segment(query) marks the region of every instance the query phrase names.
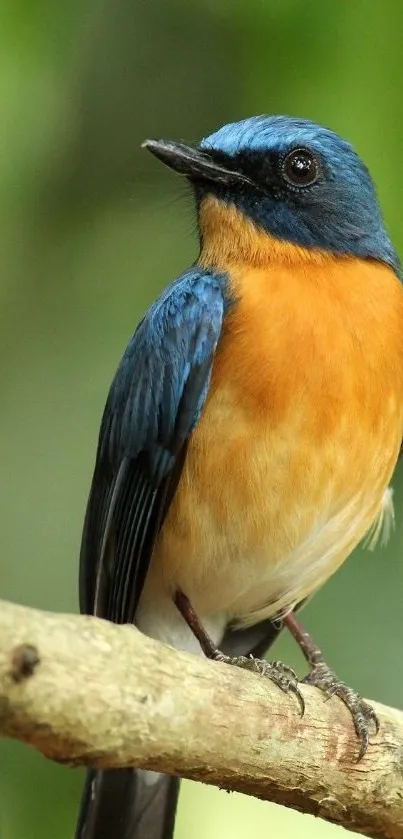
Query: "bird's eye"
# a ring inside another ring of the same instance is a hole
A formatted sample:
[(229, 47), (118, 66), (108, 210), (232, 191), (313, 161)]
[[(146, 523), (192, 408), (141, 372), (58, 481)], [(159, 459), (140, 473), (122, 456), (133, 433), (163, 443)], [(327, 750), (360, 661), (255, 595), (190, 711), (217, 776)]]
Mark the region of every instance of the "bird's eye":
[(287, 154), (282, 163), (282, 174), (284, 179), (293, 186), (303, 187), (312, 185), (316, 181), (318, 174), (318, 167), (316, 159), (308, 149), (299, 148), (293, 150)]

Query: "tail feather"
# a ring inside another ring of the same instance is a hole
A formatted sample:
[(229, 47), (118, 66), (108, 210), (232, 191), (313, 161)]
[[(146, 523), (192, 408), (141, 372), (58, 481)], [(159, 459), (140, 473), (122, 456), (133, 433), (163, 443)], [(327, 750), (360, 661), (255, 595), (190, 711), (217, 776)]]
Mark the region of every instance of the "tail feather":
[[(98, 771), (90, 768), (87, 774), (75, 836), (75, 839), (173, 839), (175, 816), (180, 782), (178, 778), (141, 770), (129, 769)], [(262, 656), (275, 640), (281, 630), (281, 624), (274, 624), (270, 621), (264, 621), (258, 625), (240, 630), (230, 630), (226, 633), (220, 648), (229, 655), (245, 655), (250, 653), (256, 656)]]
[(130, 769), (99, 771), (91, 769), (87, 773), (86, 781), (82, 797), (80, 813), (75, 835), (75, 839), (171, 839), (173, 835), (177, 800), (179, 792), (179, 778)]

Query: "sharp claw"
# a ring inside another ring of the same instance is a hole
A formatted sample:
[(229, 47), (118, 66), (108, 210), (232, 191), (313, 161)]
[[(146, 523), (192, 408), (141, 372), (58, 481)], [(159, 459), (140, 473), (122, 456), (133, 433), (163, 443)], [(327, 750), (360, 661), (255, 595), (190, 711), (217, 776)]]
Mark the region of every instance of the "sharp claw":
[(371, 713), (370, 718), (373, 723), (374, 727), (375, 735), (379, 734), (380, 726), (380, 722), (378, 717), (376, 713), (371, 708)]
[(369, 738), (368, 733), (366, 730), (359, 735), (361, 740), (361, 745), (357, 759), (357, 764), (361, 761), (365, 754), (367, 750), (369, 742)]
[(300, 707), (300, 715), (301, 719), (304, 715), (305, 711), (305, 700), (303, 695), (297, 686), (292, 685), (290, 688), (296, 697)]
[(367, 750), (369, 743), (368, 723), (371, 722), (374, 727), (375, 736), (379, 733), (380, 725), (379, 719), (373, 709), (366, 705), (368, 709), (366, 716), (361, 724), (359, 731), (356, 726), (357, 735), (361, 740), (361, 746), (358, 757), (357, 763), (363, 758)]
[(359, 696), (353, 691), (348, 688), (343, 682), (339, 682), (333, 672), (327, 668), (322, 661), (319, 666), (313, 667), (311, 671), (303, 681), (319, 688), (325, 696), (325, 701), (328, 701), (334, 695), (338, 696), (346, 706), (350, 712), (360, 746), (357, 762), (363, 759), (369, 744), (369, 728), (371, 723), (374, 726), (375, 734), (378, 734), (380, 725), (378, 718), (373, 709)]
[(324, 702), (328, 702), (332, 697), (334, 695), (334, 691), (329, 690), (331, 689), (327, 689), (323, 691), (324, 695)]
[(327, 699), (329, 699), (336, 694), (338, 689), (338, 685), (334, 684), (336, 685), (330, 685), (327, 689), (326, 691)]

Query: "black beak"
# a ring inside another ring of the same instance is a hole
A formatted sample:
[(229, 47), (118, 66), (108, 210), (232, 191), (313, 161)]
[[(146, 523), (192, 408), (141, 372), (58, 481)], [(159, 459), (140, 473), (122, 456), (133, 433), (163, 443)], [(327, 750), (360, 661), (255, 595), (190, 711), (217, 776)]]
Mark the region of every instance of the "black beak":
[(207, 181), (228, 186), (241, 183), (250, 183), (249, 179), (241, 173), (226, 167), (215, 161), (208, 152), (193, 148), (179, 142), (149, 139), (145, 141), (141, 146), (147, 149), (170, 168), (194, 181)]

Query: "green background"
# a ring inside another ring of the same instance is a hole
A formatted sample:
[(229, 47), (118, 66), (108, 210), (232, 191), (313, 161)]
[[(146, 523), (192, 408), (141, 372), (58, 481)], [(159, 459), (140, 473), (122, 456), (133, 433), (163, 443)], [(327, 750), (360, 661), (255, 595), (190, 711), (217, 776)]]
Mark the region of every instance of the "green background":
[[(196, 252), (192, 203), (185, 187), (139, 147), (145, 136), (161, 136), (196, 141), (225, 122), (261, 112), (289, 113), (320, 120), (352, 140), (374, 174), (391, 234), (402, 253), (401, 198), (403, 183), (402, 149), (401, 58), (403, 3), (371, 0), (335, 2), (288, 0), (199, 0), (198, 4), (179, 0), (2, 0), (0, 39), (0, 253), (0, 461), (1, 465), (0, 596), (53, 610), (76, 610), (77, 555), (101, 412), (114, 369), (135, 323), (159, 290), (189, 264)], [(397, 529), (386, 550), (357, 553), (305, 610), (305, 620), (338, 673), (365, 695), (401, 707), (403, 676), (401, 485), (394, 479)], [(19, 744), (5, 742), (0, 745), (0, 839), (68, 839), (72, 836), (83, 773), (54, 765)], [(239, 839), (252, 836), (340, 837), (343, 830), (284, 809), (193, 784), (184, 784), (177, 826), (177, 839)], [(290, 640), (283, 638), (274, 653), (298, 667), (301, 663)]]

